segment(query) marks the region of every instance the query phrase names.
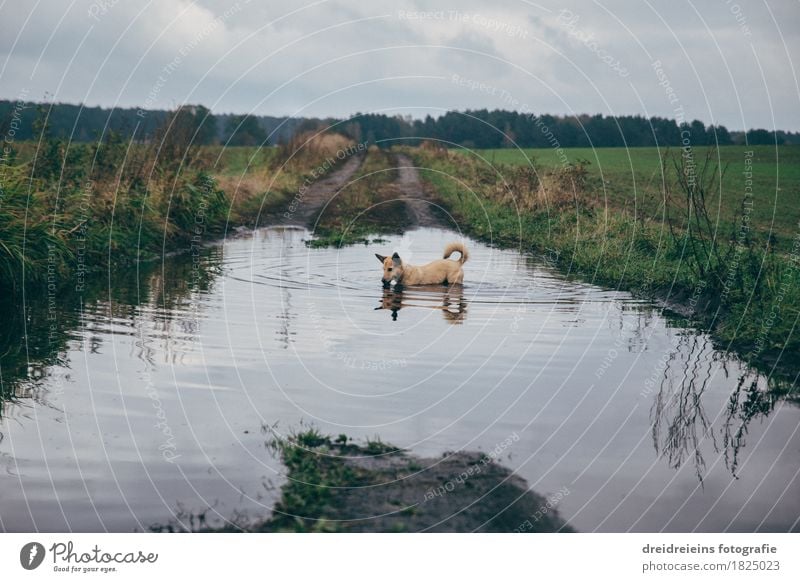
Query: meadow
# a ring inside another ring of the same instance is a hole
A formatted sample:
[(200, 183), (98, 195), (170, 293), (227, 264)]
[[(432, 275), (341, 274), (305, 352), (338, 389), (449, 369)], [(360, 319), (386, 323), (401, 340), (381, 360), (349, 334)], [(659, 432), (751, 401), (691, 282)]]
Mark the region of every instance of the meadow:
[[(716, 165), (724, 171), (718, 188), (708, 194), (707, 205), (714, 220), (723, 232), (740, 216), (741, 204), (745, 196), (745, 171), (751, 171), (753, 195), (751, 221), (764, 236), (771, 236), (772, 243), (788, 251), (800, 223), (800, 147), (792, 146), (758, 146), (695, 147), (693, 153), (696, 164), (702, 164), (707, 155), (711, 155)], [(566, 162), (572, 164), (583, 164), (587, 171), (589, 185), (599, 204), (635, 213), (639, 216), (657, 220), (664, 212), (664, 184), (675, 181), (673, 164), (663, 165), (662, 158), (680, 155), (679, 148), (638, 147), (634, 148), (566, 148), (562, 157), (554, 148), (531, 149), (455, 150), (465, 155), (485, 160), (487, 164), (515, 167), (532, 165), (545, 171), (556, 170)], [(753, 153), (748, 162), (748, 151)]]

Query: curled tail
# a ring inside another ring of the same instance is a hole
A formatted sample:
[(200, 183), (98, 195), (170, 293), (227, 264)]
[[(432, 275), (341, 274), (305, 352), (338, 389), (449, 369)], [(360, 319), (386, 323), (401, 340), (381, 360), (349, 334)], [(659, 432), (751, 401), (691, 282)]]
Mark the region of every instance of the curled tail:
[(460, 254), (459, 262), (463, 265), (467, 261), (468, 257), (468, 252), (465, 245), (460, 242), (453, 242), (448, 244), (445, 248), (444, 253), (444, 258), (447, 259), (450, 257), (453, 252), (459, 252)]

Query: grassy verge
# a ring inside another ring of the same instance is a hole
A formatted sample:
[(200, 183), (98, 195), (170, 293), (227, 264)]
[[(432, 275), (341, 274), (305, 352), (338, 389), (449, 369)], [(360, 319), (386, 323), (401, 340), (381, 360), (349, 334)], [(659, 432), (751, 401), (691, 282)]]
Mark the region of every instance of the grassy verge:
[[(724, 347), (732, 346), (746, 361), (767, 369), (777, 362), (787, 370), (796, 369), (800, 345), (800, 336), (794, 328), (800, 309), (800, 239), (791, 218), (782, 221), (783, 243), (778, 246), (754, 212), (747, 210), (737, 192), (744, 192), (746, 176), (740, 172), (736, 180), (724, 174), (719, 188), (720, 168), (714, 155), (707, 160), (694, 151), (695, 179), (687, 183), (687, 167), (682, 156), (672, 156), (661, 165), (660, 211), (655, 203), (649, 212), (638, 212), (625, 198), (604, 196), (603, 186), (580, 155), (567, 165), (491, 164), (483, 153), (435, 151), (420, 149), (409, 150), (425, 182), (433, 188), (466, 232), (480, 239), (542, 255), (550, 264), (585, 280), (665, 300), (684, 315), (707, 326)], [(766, 180), (755, 159), (755, 190)], [(786, 198), (780, 204), (792, 206)], [(726, 210), (714, 210), (722, 203)]]
[(342, 456), (363, 454), (374, 455), (396, 452), (396, 448), (376, 441), (367, 443), (365, 447), (349, 444), (347, 435), (341, 435), (335, 440), (312, 429), (281, 439), (275, 439), (269, 445), (278, 452), (287, 470), (288, 481), (282, 490), (281, 498), (274, 508), (272, 519), (258, 526), (261, 531), (292, 531), (299, 532), (340, 530), (341, 526), (332, 521), (341, 513), (341, 495), (344, 490), (370, 485), (373, 480), (368, 472), (342, 462)]
[(101, 143), (79, 144), (44, 137), (40, 143), (17, 146), (23, 155), (9, 145), (0, 168), (0, 290), (14, 293), (28, 283), (45, 283), (56, 274), (59, 280), (81, 279), (86, 275), (156, 258), (167, 252), (188, 251), (219, 236), (232, 226), (256, 224), (258, 217), (283, 208), (313, 169), (336, 154), (346, 137), (328, 134), (302, 140), (282, 148), (221, 148), (192, 146), (192, 133), (178, 121), (167, 123), (153, 142), (127, 142), (110, 133)]

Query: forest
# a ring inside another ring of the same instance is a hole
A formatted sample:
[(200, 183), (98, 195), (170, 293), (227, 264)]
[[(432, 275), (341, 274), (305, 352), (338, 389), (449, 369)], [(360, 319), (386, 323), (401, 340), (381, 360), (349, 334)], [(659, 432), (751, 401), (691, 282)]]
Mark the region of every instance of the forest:
[[(331, 127), (357, 141), (367, 141), (383, 147), (402, 144), (415, 145), (424, 140), (437, 140), (447, 147), (486, 148), (585, 147), (629, 147), (702, 145), (800, 145), (800, 133), (759, 128), (732, 132), (722, 125), (707, 125), (699, 120), (681, 123), (673, 119), (635, 115), (605, 116), (601, 114), (566, 116), (483, 109), (447, 112), (436, 118), (429, 115), (422, 119), (371, 113), (357, 113), (347, 119), (282, 117), (241, 114), (215, 114), (202, 105), (183, 105), (180, 110), (196, 119), (197, 131), (193, 141), (197, 145), (219, 144), (229, 146), (276, 145), (289, 142), (297, 134), (325, 127)], [(96, 141), (111, 131), (126, 139), (150, 140), (172, 112), (164, 110), (145, 110), (133, 108), (105, 108), (59, 103), (32, 103), (0, 99), (0, 132), (20, 141), (38, 138), (37, 121), (45, 118), (49, 136), (71, 141), (86, 142)]]

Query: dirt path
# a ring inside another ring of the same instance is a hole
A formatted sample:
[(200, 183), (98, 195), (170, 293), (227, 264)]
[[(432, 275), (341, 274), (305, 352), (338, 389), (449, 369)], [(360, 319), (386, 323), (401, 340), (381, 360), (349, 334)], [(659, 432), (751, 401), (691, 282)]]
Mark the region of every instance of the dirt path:
[[(335, 171), (310, 185), (302, 195), (299, 193), (287, 202), (285, 207), (274, 210), (266, 218), (266, 223), (278, 224), (288, 226), (297, 226), (312, 227), (322, 208), (344, 188), (358, 171), (364, 161), (363, 154), (352, 157)], [(406, 206), (411, 223), (409, 227), (444, 227), (444, 223), (437, 215), (436, 208), (426, 193), (416, 168), (410, 158), (403, 154), (394, 154), (393, 159), (393, 167), (397, 169), (397, 177), (382, 193), (384, 198), (401, 200)]]
[(405, 203), (415, 226), (430, 227), (440, 227), (444, 225), (433, 211), (435, 207), (431, 203), (425, 193), (416, 168), (409, 157), (402, 154), (397, 154), (394, 159), (394, 164), (398, 171), (398, 177), (390, 187), (396, 197)]
[(285, 225), (307, 226), (312, 223), (326, 203), (336, 195), (349, 181), (358, 170), (365, 159), (363, 155), (353, 155), (339, 168), (309, 186), (301, 196), (298, 192), (294, 199), (288, 201), (285, 209), (281, 209), (275, 218), (277, 223)]

